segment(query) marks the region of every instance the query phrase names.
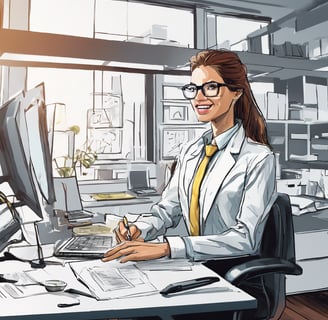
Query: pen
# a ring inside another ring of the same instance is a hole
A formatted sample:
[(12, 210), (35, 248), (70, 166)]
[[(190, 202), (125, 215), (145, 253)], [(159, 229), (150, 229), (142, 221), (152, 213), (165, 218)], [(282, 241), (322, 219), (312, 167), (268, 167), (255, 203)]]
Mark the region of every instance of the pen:
[(220, 277), (215, 277), (211, 276), (209, 277), (205, 277), (193, 279), (191, 280), (183, 281), (171, 284), (166, 287), (159, 292), (163, 295), (166, 295), (183, 291), (211, 284), (212, 283), (220, 281)]
[(124, 226), (127, 230), (127, 240), (131, 241), (132, 239), (132, 238), (129, 225), (128, 220), (126, 216), (123, 217), (123, 222)]
[(80, 305), (80, 301), (78, 300), (70, 303), (59, 303), (58, 302), (57, 307), (64, 308), (73, 306)]
[(90, 293), (88, 293), (77, 289), (71, 288), (67, 289), (64, 292), (75, 294), (76, 294), (92, 298), (96, 298)]

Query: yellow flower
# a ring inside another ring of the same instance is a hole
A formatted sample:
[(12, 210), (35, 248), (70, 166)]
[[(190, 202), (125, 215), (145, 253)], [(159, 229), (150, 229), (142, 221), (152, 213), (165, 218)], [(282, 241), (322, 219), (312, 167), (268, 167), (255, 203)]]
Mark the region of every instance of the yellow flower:
[(80, 129), (81, 128), (77, 125), (74, 125), (70, 127), (69, 126), (69, 130), (75, 132), (73, 133), (77, 135), (78, 133), (79, 135)]

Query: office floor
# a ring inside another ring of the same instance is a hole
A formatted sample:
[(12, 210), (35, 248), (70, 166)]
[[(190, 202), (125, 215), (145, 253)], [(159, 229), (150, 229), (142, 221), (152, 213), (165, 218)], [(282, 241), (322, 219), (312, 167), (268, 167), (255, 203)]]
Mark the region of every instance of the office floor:
[(322, 291), (320, 292), (307, 293), (296, 295), (292, 295), (287, 297), (285, 310), (280, 320), (328, 320), (328, 291)]

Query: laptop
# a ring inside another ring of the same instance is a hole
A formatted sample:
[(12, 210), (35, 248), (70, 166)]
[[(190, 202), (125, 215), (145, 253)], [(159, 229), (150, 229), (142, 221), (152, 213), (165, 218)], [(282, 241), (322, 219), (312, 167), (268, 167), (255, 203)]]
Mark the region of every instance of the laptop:
[[(93, 217), (93, 213), (83, 208), (76, 176), (63, 178), (54, 177), (54, 184), (56, 196), (56, 201), (54, 204), (54, 209), (64, 211), (69, 223), (72, 225), (76, 224), (81, 225), (86, 222), (91, 222), (91, 218)], [(58, 257), (76, 258), (101, 258), (108, 249), (112, 247), (113, 240), (111, 235), (96, 234), (98, 235), (85, 235), (73, 236), (62, 243), (54, 250), (54, 255)]]
[(156, 189), (150, 186), (150, 183), (149, 170), (130, 170), (132, 171), (128, 171), (127, 177), (128, 187), (129, 192), (131, 192), (136, 195), (139, 196), (158, 195), (158, 193)]
[(54, 209), (64, 211), (67, 218), (70, 223), (75, 223), (84, 221), (89, 220), (93, 217), (93, 213), (83, 208), (78, 185), (77, 178), (74, 176), (70, 177), (63, 178), (55, 177), (53, 178), (56, 197), (56, 200), (54, 204)]

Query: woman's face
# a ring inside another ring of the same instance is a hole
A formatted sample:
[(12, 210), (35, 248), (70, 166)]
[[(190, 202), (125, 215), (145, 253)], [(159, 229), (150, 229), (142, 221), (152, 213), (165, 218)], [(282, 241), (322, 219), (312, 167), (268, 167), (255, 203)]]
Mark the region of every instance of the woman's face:
[[(203, 94), (202, 90), (198, 90), (195, 98), (191, 100), (192, 106), (200, 122), (210, 122), (220, 124), (227, 128), (221, 128), (226, 129), (230, 127), (234, 125), (234, 104), (236, 100), (240, 95), (240, 91), (230, 91), (228, 87), (223, 86), (219, 88), (219, 91), (217, 95), (213, 97), (207, 97)], [(224, 83), (222, 78), (211, 66), (199, 66), (192, 72), (191, 83), (200, 86), (211, 81), (220, 83)]]

